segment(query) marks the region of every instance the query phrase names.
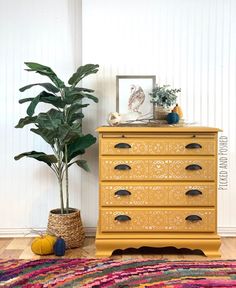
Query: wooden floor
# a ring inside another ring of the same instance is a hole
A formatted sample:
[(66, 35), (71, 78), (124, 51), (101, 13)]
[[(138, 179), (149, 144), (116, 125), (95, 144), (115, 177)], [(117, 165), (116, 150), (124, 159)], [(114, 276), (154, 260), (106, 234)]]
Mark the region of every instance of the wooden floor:
[[(161, 248), (163, 249), (158, 248), (154, 249), (149, 248), (147, 249), (130, 249), (122, 253), (121, 251), (116, 251), (112, 256), (113, 259), (136, 258), (153, 258), (157, 259), (180, 260), (207, 260), (208, 258), (203, 255), (189, 254), (193, 252), (186, 249), (178, 250), (174, 248)], [(0, 238), (0, 258), (30, 259), (49, 258), (58, 258), (53, 255), (41, 256), (35, 255), (31, 250), (31, 243), (33, 238)], [(83, 247), (79, 248), (66, 250), (65, 258), (91, 258), (95, 257), (95, 239), (91, 237), (85, 240)], [(221, 259), (236, 259), (236, 237), (229, 237), (225, 238), (222, 238), (221, 253)]]

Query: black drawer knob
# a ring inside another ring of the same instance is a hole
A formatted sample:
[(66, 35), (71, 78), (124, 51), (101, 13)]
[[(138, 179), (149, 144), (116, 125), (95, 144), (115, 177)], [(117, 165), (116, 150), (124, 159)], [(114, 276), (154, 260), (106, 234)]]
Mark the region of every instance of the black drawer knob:
[(116, 148), (121, 149), (119, 148), (124, 149), (131, 148), (131, 145), (127, 143), (118, 143), (113, 147)]
[(120, 165), (116, 165), (114, 168), (114, 169), (119, 170), (130, 170), (131, 168), (129, 165), (125, 164), (118, 164)]
[(127, 196), (131, 195), (131, 192), (127, 190), (119, 190), (114, 193), (116, 196)]
[(119, 215), (115, 217), (115, 220), (121, 222), (129, 221), (132, 219), (127, 215)]
[(203, 147), (199, 144), (197, 143), (191, 143), (189, 144), (188, 144), (184, 147), (187, 149), (199, 149)]
[(196, 189), (191, 189), (193, 190), (188, 190), (185, 194), (189, 196), (195, 196), (202, 195), (202, 192), (201, 191)]
[(186, 217), (185, 220), (193, 222), (197, 221), (201, 221), (202, 219), (200, 216), (196, 215), (190, 215)]
[(193, 164), (189, 165), (184, 169), (189, 170), (201, 170), (202, 168), (200, 165), (196, 164)]

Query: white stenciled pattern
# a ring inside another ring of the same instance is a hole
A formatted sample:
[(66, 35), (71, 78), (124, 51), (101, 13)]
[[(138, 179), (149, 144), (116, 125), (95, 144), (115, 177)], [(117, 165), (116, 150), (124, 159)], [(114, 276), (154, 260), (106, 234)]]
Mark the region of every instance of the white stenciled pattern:
[[(101, 185), (100, 192), (102, 196), (101, 203), (102, 206), (169, 206), (181, 206), (185, 205), (190, 206), (214, 206), (215, 202), (215, 191), (214, 193), (215, 186), (214, 184), (188, 185), (168, 184), (164, 185), (159, 185), (158, 183), (151, 185), (123, 185), (105, 184)], [(202, 194), (195, 196), (187, 196), (186, 192), (193, 189), (199, 190)], [(128, 196), (116, 196), (115, 193), (119, 190), (126, 190), (132, 194)]]
[[(136, 139), (122, 138), (118, 140), (111, 139), (104, 141), (101, 146), (101, 154), (104, 155), (162, 155), (160, 154), (169, 155), (213, 155), (215, 152), (215, 147), (213, 139), (186, 139), (180, 140), (177, 138), (173, 140), (167, 139), (159, 139), (157, 135), (157, 137), (153, 139)], [(116, 143), (117, 144), (121, 142), (124, 142), (130, 145), (130, 148), (123, 149), (115, 148)], [(201, 145), (201, 148), (191, 149), (187, 149), (186, 146), (192, 143), (196, 143)]]
[[(140, 232), (149, 232), (156, 231), (154, 232), (170, 231), (187, 232), (185, 231), (194, 232), (215, 232), (215, 214), (214, 210), (208, 209), (188, 210), (182, 209), (174, 211), (166, 209), (166, 210), (151, 209), (147, 210), (130, 210), (132, 209), (112, 210), (112, 211), (103, 209), (101, 212), (101, 230), (109, 232), (120, 231), (129, 232), (133, 231)], [(122, 222), (115, 220), (115, 217), (119, 215), (125, 215), (130, 216), (131, 220)], [(196, 215), (202, 218), (202, 220), (198, 221), (191, 222), (186, 220), (186, 217), (190, 215)]]
[[(123, 160), (124, 159), (116, 160), (109, 160), (105, 158), (101, 160), (101, 174), (102, 180), (213, 180), (215, 176), (215, 163), (214, 159), (200, 159), (202, 160), (191, 158), (193, 159), (178, 159), (180, 160), (172, 159), (163, 160), (159, 159), (145, 159)], [(130, 166), (132, 168), (129, 170), (118, 170), (114, 168), (119, 164), (125, 164)], [(203, 168), (199, 170), (186, 170), (186, 166), (194, 164), (200, 165)]]

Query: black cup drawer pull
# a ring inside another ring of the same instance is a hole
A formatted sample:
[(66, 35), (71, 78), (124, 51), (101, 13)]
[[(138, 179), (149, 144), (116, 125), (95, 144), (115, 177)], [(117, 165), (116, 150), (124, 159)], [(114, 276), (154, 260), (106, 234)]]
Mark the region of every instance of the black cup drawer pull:
[(121, 222), (123, 222), (131, 220), (131, 218), (129, 216), (125, 215), (119, 215), (115, 217), (115, 220)]
[(184, 169), (189, 170), (201, 170), (202, 168), (200, 165), (196, 164), (193, 164), (189, 165)]
[(114, 169), (119, 170), (130, 170), (131, 168), (129, 165), (125, 164), (118, 164), (120, 165), (116, 165), (114, 168)]
[(118, 143), (113, 147), (116, 148), (122, 148), (120, 149), (127, 148), (131, 148), (131, 145), (127, 143)]
[(200, 216), (196, 215), (190, 215), (186, 217), (185, 220), (193, 222), (197, 221), (201, 221), (202, 219)]
[(127, 196), (131, 195), (131, 192), (127, 190), (119, 190), (115, 192), (114, 195), (117, 196)]
[(191, 189), (193, 190), (188, 190), (185, 194), (189, 196), (195, 196), (202, 195), (202, 192), (201, 191), (196, 189)]
[(199, 144), (197, 143), (191, 143), (189, 144), (188, 144), (184, 147), (187, 149), (199, 149), (203, 147)]

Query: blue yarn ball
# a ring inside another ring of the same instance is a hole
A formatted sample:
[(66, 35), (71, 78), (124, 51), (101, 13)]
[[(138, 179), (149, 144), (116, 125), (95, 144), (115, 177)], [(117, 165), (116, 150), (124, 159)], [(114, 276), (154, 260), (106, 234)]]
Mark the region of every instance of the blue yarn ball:
[(63, 239), (60, 237), (58, 237), (55, 243), (53, 249), (54, 247), (54, 254), (57, 256), (63, 256), (65, 255), (66, 245), (64, 239)]
[(177, 113), (173, 112), (169, 113), (167, 116), (167, 120), (168, 124), (175, 124), (179, 122), (179, 115)]

